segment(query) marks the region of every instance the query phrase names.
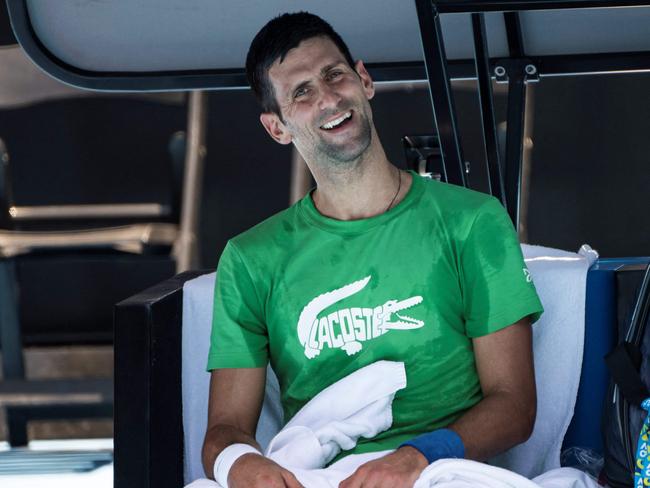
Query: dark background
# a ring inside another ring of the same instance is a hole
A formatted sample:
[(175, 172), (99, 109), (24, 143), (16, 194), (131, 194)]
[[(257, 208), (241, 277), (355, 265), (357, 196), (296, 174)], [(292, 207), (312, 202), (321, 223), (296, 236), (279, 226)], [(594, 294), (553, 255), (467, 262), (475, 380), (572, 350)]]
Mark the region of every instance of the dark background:
[[(648, 94), (650, 74), (566, 78), (543, 78), (534, 88), (533, 147), (528, 233), (530, 243), (576, 251), (584, 243), (588, 243), (606, 257), (650, 255), (650, 227), (647, 216), (650, 209), (650, 98)], [(257, 108), (249, 92), (215, 92), (210, 95), (209, 151), (205, 176), (204, 198), (205, 202), (202, 218), (202, 255), (205, 266), (214, 266), (226, 239), (287, 206), (289, 186), (290, 150), (271, 141), (257, 120)], [(372, 104), (378, 131), (390, 160), (404, 167), (401, 136), (432, 133), (433, 127), (430, 100), (426, 90), (418, 89), (410, 91), (379, 92)], [(454, 90), (465, 158), (472, 164), (471, 183), (473, 188), (486, 191), (486, 179), (477, 96), (472, 82), (458, 82)], [(497, 97), (497, 121), (505, 120), (505, 95), (500, 88)]]
[[(587, 242), (604, 256), (650, 255), (650, 229), (646, 220), (650, 204), (650, 136), (649, 74), (620, 75), (544, 78), (534, 86), (533, 151), (530, 187), (529, 242), (574, 251)], [(48, 102), (0, 111), (0, 133), (10, 152), (15, 204), (139, 202), (158, 201), (168, 204), (173, 183), (169, 142), (174, 133), (186, 127), (186, 103), (168, 103), (131, 96), (111, 97), (98, 96)], [(209, 93), (208, 148), (204, 178), (200, 235), (202, 267), (214, 267), (227, 239), (288, 206), (291, 149), (272, 142), (259, 123), (257, 105), (249, 90), (214, 92)], [(372, 102), (375, 123), (390, 160), (405, 167), (401, 136), (433, 133), (432, 112), (426, 89), (381, 90)], [(471, 162), (471, 186), (485, 192), (486, 178), (475, 83), (454, 82), (454, 92), (465, 159)], [(497, 121), (503, 121), (506, 107), (505, 86), (497, 86)]]
[[(650, 73), (544, 78), (534, 85), (533, 143), (527, 242), (574, 251), (587, 242), (604, 256), (650, 255), (650, 227), (646, 221), (650, 205), (650, 95)], [(86, 93), (84, 97), (38, 103), (18, 108), (0, 108), (0, 137), (5, 141), (11, 157), (11, 184), (16, 204), (157, 202), (174, 206), (174, 191), (179, 192), (178, 165), (174, 166), (169, 147), (173, 136), (186, 128), (187, 108), (183, 97), (128, 95), (112, 96)], [(226, 240), (288, 206), (291, 148), (273, 143), (258, 122), (258, 108), (249, 90), (214, 91), (209, 94), (208, 148), (202, 193), (200, 237), (202, 267), (215, 267)], [(380, 90), (372, 103), (376, 126), (390, 160), (405, 168), (401, 137), (407, 135), (434, 133), (430, 100), (426, 88)], [(482, 192), (488, 189), (475, 82), (453, 82), (464, 156), (471, 164), (470, 186)], [(9, 28), (5, 2), (0, 2), (0, 45), (16, 42)], [(505, 120), (507, 85), (495, 85), (497, 124)]]

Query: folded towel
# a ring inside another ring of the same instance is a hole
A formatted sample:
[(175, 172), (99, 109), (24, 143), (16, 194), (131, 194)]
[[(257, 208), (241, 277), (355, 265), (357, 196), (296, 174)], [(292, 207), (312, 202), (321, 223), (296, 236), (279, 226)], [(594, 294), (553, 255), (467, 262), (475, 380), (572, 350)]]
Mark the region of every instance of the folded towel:
[(360, 437), (371, 438), (392, 426), (392, 402), (396, 392), (406, 386), (406, 375), (403, 362), (378, 361), (354, 372), (325, 389), (305, 405), (270, 442), (265, 455), (286, 468), (314, 469), (321, 468), (334, 458), (340, 451), (353, 448)]
[[(344, 470), (340, 466), (348, 466), (353, 459), (357, 459), (356, 466), (377, 456), (377, 452), (366, 455), (346, 456), (347, 462), (331, 469), (321, 469), (343, 449), (349, 449), (355, 446), (359, 437), (372, 438), (392, 425), (392, 402), (396, 392), (406, 386), (406, 375), (403, 362), (377, 361), (343, 378), (321, 392), (308, 402), (272, 440), (266, 450), (265, 455), (292, 472), (305, 487), (335, 486), (354, 469), (354, 464)], [(200, 480), (188, 485), (193, 488), (203, 486), (220, 487), (217, 483), (206, 480)]]

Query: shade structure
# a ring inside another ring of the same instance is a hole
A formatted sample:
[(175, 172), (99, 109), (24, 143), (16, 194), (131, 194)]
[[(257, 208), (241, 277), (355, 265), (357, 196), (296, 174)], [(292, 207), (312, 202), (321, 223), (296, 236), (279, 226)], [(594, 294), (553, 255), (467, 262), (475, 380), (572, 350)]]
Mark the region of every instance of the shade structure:
[[(408, 81), (427, 78), (423, 66), (423, 54), (415, 2), (400, 0), (347, 1), (333, 0), (326, 2), (286, 0), (265, 1), (261, 0), (114, 0), (110, 2), (81, 2), (74, 0), (6, 0), (16, 37), (33, 61), (49, 74), (70, 84), (90, 89), (134, 91), (245, 88), (243, 69), (247, 49), (255, 33), (269, 19), (281, 13), (308, 10), (328, 20), (347, 42), (354, 56), (370, 65), (371, 71), (377, 81)], [(620, 6), (623, 2), (591, 2), (601, 8), (565, 8), (572, 5), (580, 7), (586, 2), (552, 2), (557, 8), (549, 11), (549, 2), (515, 2), (545, 9), (522, 11), (520, 17), (524, 51), (529, 55), (540, 56), (639, 52), (650, 51), (650, 7), (608, 8), (609, 4)], [(453, 62), (472, 59), (474, 54), (471, 14), (467, 12), (444, 13), (469, 2), (439, 1), (440, 17), (447, 59)], [(484, 15), (491, 59), (512, 56), (503, 13), (492, 11)]]

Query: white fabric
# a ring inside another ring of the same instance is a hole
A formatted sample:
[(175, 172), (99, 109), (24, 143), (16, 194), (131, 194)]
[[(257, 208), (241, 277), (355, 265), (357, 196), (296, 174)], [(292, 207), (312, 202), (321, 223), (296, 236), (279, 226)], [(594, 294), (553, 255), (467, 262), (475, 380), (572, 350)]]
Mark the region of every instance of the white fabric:
[(348, 450), (355, 446), (359, 437), (372, 438), (392, 425), (392, 402), (397, 391), (406, 387), (406, 373), (402, 362), (379, 361), (360, 369), (335, 383), (321, 392), (304, 406), (300, 410), (273, 439), (264, 454), (282, 466), (306, 469), (317, 469), (328, 463), (342, 450)]
[[(413, 488), (559, 488), (601, 488), (588, 474), (572, 468), (562, 468), (556, 469), (535, 478), (531, 481), (513, 472), (485, 464), (467, 460), (444, 459), (436, 462), (427, 467), (415, 484)], [(190, 484), (185, 488), (220, 488), (215, 482), (207, 479), (199, 479)], [(319, 480), (315, 485), (313, 480), (308, 480), (306, 485), (302, 479), (305, 488), (334, 488), (338, 486), (331, 481)], [(358, 459), (365, 462), (372, 458)]]
[(222, 450), (220, 454), (216, 458), (213, 469), (213, 476), (217, 483), (226, 488), (228, 488), (228, 475), (233, 464), (243, 455), (252, 453), (254, 454), (263, 455), (260, 451), (248, 444), (237, 443), (229, 446)]
[[(355, 445), (360, 436), (371, 437), (388, 428), (392, 422), (391, 407), (395, 392), (407, 385), (403, 363), (378, 361), (354, 373), (330, 386), (305, 405), (269, 445), (265, 455), (293, 473), (301, 484), (307, 488), (335, 488), (360, 465), (387, 454), (392, 451), (386, 451), (348, 456), (329, 467), (323, 468), (342, 448), (347, 449)], [(543, 479), (531, 481), (511, 471), (468, 460), (440, 460), (427, 467), (416, 482), (414, 488), (442, 487), (453, 488), (597, 488), (596, 484), (585, 474), (567, 467), (546, 474)], [(226, 488), (224, 484), (203, 479), (191, 483), (187, 488)]]
[[(186, 282), (183, 287), (182, 338), (182, 387), (184, 446), (184, 478), (186, 482), (205, 476), (201, 461), (201, 450), (207, 424), (207, 411), (210, 374), (206, 370), (212, 320), (212, 311), (215, 277), (215, 273), (210, 273)], [(257, 440), (264, 450), (273, 436), (279, 431), (283, 423), (283, 418), (278, 381), (272, 370), (268, 367), (267, 372), (265, 398), (256, 434)]]
[[(359, 437), (372, 438), (392, 425), (392, 403), (395, 393), (406, 386), (406, 373), (402, 362), (378, 361), (345, 377), (324, 390), (306, 404), (270, 443), (264, 455), (292, 472), (305, 487), (335, 486), (361, 463), (378, 456), (378, 453), (346, 457), (343, 464), (337, 463), (327, 469), (320, 469), (338, 454), (343, 449), (349, 449), (355, 446)], [(224, 485), (207, 480), (200, 480), (189, 485), (190, 487), (205, 486), (228, 488)]]
[(535, 478), (531, 481), (511, 471), (477, 462), (467, 460), (443, 459), (432, 464), (425, 469), (415, 484), (413, 488), (427, 488), (431, 487), (442, 488), (598, 488), (598, 484), (587, 474), (572, 468), (561, 468), (553, 470), (541, 476)]
[[(538, 402), (537, 419), (534, 432), (529, 441), (496, 458), (494, 462), (499, 466), (513, 470), (529, 478), (558, 467), (561, 444), (573, 414), (580, 374), (584, 336), (584, 310), (587, 269), (596, 256), (585, 252), (581, 255), (553, 249), (523, 245), (522, 249), (528, 266), (545, 309), (545, 313), (533, 329)], [(206, 425), (209, 376), (205, 371), (207, 360), (211, 322), (214, 279), (214, 273), (187, 282), (183, 289), (183, 408), (185, 439), (185, 482), (204, 476), (201, 464), (200, 452)], [(264, 448), (283, 423), (277, 381), (269, 370), (265, 400), (257, 432), (257, 439)]]
[(560, 453), (563, 440), (573, 415), (581, 371), (584, 337), (586, 283), (587, 271), (598, 255), (587, 246), (583, 246), (580, 254), (536, 246), (523, 245), (522, 248), (526, 262), (545, 310), (543, 315), (533, 328), (534, 360), (538, 403), (536, 421), (533, 433), (527, 442), (517, 446), (492, 460), (492, 464), (514, 471), (528, 478), (532, 478), (560, 466)]

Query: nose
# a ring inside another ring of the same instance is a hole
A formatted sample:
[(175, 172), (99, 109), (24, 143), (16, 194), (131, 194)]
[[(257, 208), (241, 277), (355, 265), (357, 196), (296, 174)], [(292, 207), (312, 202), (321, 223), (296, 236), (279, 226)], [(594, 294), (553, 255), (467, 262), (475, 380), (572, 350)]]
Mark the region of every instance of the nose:
[(328, 83), (322, 82), (319, 91), (319, 106), (320, 110), (324, 110), (338, 107), (341, 100), (341, 98), (337, 91), (330, 85)]

